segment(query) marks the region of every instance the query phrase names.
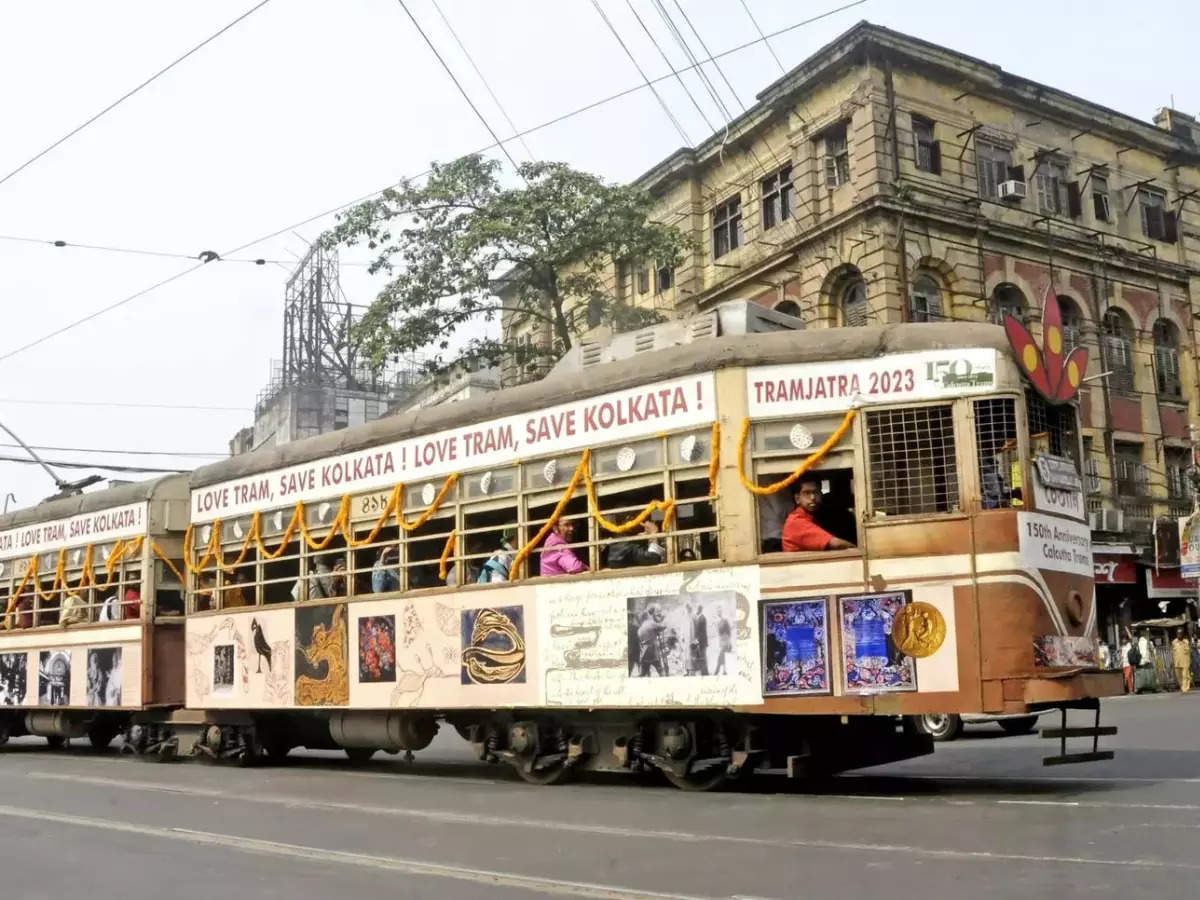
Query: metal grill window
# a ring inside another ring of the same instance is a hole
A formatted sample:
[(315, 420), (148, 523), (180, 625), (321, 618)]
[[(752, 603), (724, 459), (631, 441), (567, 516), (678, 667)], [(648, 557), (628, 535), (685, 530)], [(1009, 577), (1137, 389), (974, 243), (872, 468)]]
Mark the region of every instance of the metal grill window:
[(959, 509), (959, 498), (952, 413), (949, 405), (868, 412), (867, 421), (873, 511), (890, 515), (914, 515), (945, 512)]
[(974, 402), (974, 407), (977, 459), (981, 489), (981, 502), (984, 509), (1004, 508), (1012, 504), (1015, 490), (1020, 491), (1019, 476), (1014, 470), (1018, 465), (1016, 415), (1015, 401), (1010, 398), (994, 398)]
[(1052, 406), (1034, 392), (1026, 392), (1028, 426), (1034, 455), (1036, 455), (1039, 445), (1046, 446), (1051, 454), (1075, 460), (1078, 470), (1075, 409), (1074, 404), (1066, 404), (1059, 406)]

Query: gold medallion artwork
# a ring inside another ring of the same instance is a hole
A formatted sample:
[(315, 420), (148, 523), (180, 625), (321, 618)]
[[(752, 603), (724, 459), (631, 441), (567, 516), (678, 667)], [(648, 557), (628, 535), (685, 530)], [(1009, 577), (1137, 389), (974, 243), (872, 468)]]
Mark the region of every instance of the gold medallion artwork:
[(940, 611), (931, 604), (921, 601), (915, 601), (905, 606), (896, 616), (893, 624), (892, 637), (895, 646), (905, 655), (915, 658), (922, 658), (930, 656), (940, 648), (946, 638), (946, 622)]

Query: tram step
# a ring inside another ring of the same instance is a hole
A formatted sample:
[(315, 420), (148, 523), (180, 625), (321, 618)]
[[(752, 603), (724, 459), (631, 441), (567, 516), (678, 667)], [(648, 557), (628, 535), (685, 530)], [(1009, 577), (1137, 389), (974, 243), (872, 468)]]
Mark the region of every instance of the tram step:
[(1041, 738), (1051, 739), (1081, 737), (1115, 736), (1118, 732), (1117, 726), (1090, 726), (1085, 727), (1048, 728), (1040, 731)]
[(1058, 756), (1047, 757), (1043, 759), (1043, 764), (1047, 766), (1088, 762), (1110, 760), (1114, 759), (1114, 751), (1101, 751), (1065, 754)]

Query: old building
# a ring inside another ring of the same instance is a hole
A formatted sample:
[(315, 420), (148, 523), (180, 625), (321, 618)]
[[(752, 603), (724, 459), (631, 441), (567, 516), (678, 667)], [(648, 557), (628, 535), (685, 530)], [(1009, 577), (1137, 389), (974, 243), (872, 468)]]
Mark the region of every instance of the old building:
[[(1096, 547), (1102, 630), (1111, 638), (1116, 623), (1182, 611), (1197, 587), (1177, 577), (1168, 530), (1160, 531), (1156, 572), (1154, 525), (1191, 511), (1189, 423), (1197, 418), (1196, 316), (1200, 314), (1200, 123), (1170, 108), (1146, 122), (1006, 72), (997, 65), (862, 22), (762, 91), (746, 113), (700, 146), (677, 151), (638, 179), (660, 202), (660, 217), (695, 236), (695, 252), (676, 269), (656, 267), (654, 261), (622, 261), (612, 266), (612, 290), (632, 303), (654, 306), (674, 318), (732, 299), (748, 299), (803, 319), (806, 328), (934, 320), (997, 321), (1007, 311), (1021, 314), (1037, 333), (1043, 297), (1051, 286), (1061, 299), (1068, 341), (1092, 348), (1081, 404), (1085, 479)], [(523, 338), (543, 346), (548, 336), (532, 332)]]

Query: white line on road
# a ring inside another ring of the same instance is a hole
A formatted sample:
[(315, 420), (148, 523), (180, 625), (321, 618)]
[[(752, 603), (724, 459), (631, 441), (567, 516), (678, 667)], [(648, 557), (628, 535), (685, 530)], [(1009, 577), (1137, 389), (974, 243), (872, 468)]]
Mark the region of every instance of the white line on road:
[(1011, 805), (1061, 807), (1138, 809), (1145, 809), (1175, 811), (1200, 811), (1200, 805), (1192, 804), (1163, 804), (1128, 802), (1102, 801), (1064, 801), (1042, 800), (1002, 800), (993, 801), (1000, 805)]
[[(651, 829), (526, 818), (491, 816), (479, 813), (431, 809), (405, 809), (272, 795), (249, 795), (212, 789), (175, 788), (171, 792), (240, 802), (278, 805), (301, 809), (319, 809), (432, 821), (447, 824), (510, 828), (519, 827), (546, 831), (579, 833), (629, 839), (654, 839), (685, 843), (727, 844), (777, 847), (791, 849), (836, 850), (853, 852), (886, 853), (948, 859), (1083, 865), (1119, 866), (1200, 871), (1200, 863), (1139, 858), (1131, 859), (1109, 859), (1086, 857), (1025, 854), (823, 840), (783, 839)], [(139, 791), (161, 791), (162, 784), (39, 772), (29, 772), (26, 777), (43, 780), (57, 780)]]
[(407, 874), (473, 882), (498, 887), (518, 888), (546, 894), (577, 896), (602, 900), (705, 900), (695, 895), (634, 890), (623, 887), (461, 867), (401, 858), (370, 855), (178, 828), (169, 828), (0, 805), (0, 816), (42, 821), (224, 848), (246, 853), (277, 856), (400, 872)]

